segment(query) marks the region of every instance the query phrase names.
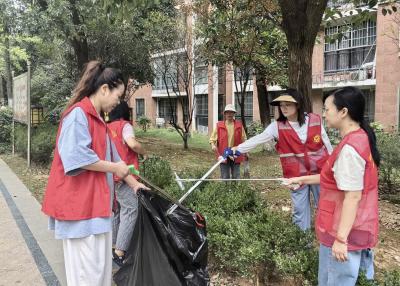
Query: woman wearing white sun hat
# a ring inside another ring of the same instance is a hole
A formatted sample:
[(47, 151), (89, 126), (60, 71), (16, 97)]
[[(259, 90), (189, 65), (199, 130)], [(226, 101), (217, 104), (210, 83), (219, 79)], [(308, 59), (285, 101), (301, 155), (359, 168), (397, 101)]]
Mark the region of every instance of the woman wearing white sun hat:
[[(246, 140), (246, 134), (241, 122), (241, 121), (235, 119), (236, 110), (232, 104), (227, 104), (224, 110), (224, 120), (218, 122), (215, 129), (214, 129), (209, 141), (212, 147), (212, 150), (216, 153), (217, 157), (221, 156), (223, 153), (225, 148), (235, 146), (241, 143)], [(244, 159), (244, 155), (236, 157), (233, 161), (231, 158), (227, 158), (220, 166), (222, 179), (236, 179), (240, 178), (240, 164)]]

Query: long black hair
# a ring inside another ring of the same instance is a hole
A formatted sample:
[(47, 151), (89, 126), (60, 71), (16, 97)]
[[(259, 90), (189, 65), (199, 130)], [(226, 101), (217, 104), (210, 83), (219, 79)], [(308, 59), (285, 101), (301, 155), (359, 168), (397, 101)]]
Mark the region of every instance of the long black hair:
[[(305, 122), (305, 101), (301, 92), (295, 89), (291, 88), (289, 88), (283, 93), (291, 96), (297, 101), (296, 105), (298, 114), (297, 117), (300, 126), (302, 126)], [(286, 122), (288, 120), (287, 119), (283, 114), (279, 106), (278, 107), (279, 116), (277, 120), (278, 121)]]
[(111, 122), (122, 119), (128, 121), (130, 121), (130, 109), (126, 101), (122, 101), (108, 114), (109, 120), (109, 122)]
[(365, 119), (364, 117), (365, 109), (365, 97), (361, 90), (352, 86), (348, 86), (343, 88), (337, 89), (329, 93), (324, 96), (324, 102), (329, 96), (333, 96), (333, 102), (337, 109), (340, 110), (346, 108), (351, 119), (359, 123), (361, 128), (367, 133), (369, 141), (372, 156), (376, 165), (379, 166), (380, 164), (380, 154), (377, 148), (376, 136), (373, 130)]
[(85, 65), (81, 75), (80, 79), (74, 89), (73, 94), (67, 105), (66, 109), (67, 109), (74, 104), (82, 100), (83, 98), (88, 97), (96, 92), (103, 84), (107, 84), (110, 90), (114, 89), (119, 85), (124, 83), (122, 72), (118, 69), (106, 67), (99, 61), (90, 61)]

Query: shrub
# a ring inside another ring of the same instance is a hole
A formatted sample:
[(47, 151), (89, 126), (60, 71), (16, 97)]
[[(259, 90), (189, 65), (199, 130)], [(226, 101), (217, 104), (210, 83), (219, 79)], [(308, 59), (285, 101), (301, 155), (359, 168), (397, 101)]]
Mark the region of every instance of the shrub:
[(264, 128), (260, 121), (254, 121), (250, 123), (248, 127), (247, 125), (247, 135), (248, 137), (252, 137), (263, 132)]
[(400, 135), (396, 133), (376, 132), (378, 148), (380, 152), (381, 156), (380, 175), (380, 179), (382, 187), (380, 192), (385, 195), (395, 194), (400, 186), (400, 170), (399, 166), (400, 158)]
[(137, 122), (144, 132), (146, 132), (149, 127), (150, 127), (151, 121), (150, 119), (144, 116), (142, 116), (138, 118)]
[(0, 108), (0, 154), (3, 153), (10, 152), (11, 150), (12, 136), (12, 110), (7, 107), (3, 106), (1, 107)]
[(241, 275), (252, 276), (256, 274), (267, 280), (272, 276), (279, 274), (294, 277), (300, 277), (304, 284), (315, 285), (317, 277), (318, 253), (311, 246), (314, 238), (311, 232), (305, 233), (291, 223), (289, 218), (268, 210), (263, 204), (258, 192), (247, 184), (208, 183), (202, 191), (196, 191), (189, 196), (185, 203), (193, 209), (199, 211), (207, 218), (208, 234), (211, 254), (214, 258), (218, 268)]
[(35, 128), (33, 133), (31, 145), (31, 157), (34, 162), (42, 164), (46, 164), (50, 163), (53, 157), (53, 151), (55, 147), (57, 128), (57, 126), (49, 124), (43, 124)]
[[(49, 124), (43, 124), (31, 129), (31, 161), (41, 164), (48, 164), (52, 159), (53, 152), (55, 145), (57, 126)], [(17, 124), (15, 130), (15, 151), (21, 155), (22, 157), (26, 158), (27, 154), (27, 127), (23, 125)]]
[(27, 127), (24, 125), (19, 124), (21, 123), (15, 123), (15, 152), (20, 154), (22, 157), (26, 158), (27, 146)]
[(391, 270), (393, 271), (389, 271), (385, 272), (384, 279), (382, 286), (400, 286), (400, 270)]
[(154, 184), (161, 188), (165, 188), (167, 186), (171, 184), (173, 178), (172, 175), (172, 171), (168, 161), (161, 159), (160, 157), (154, 156), (155, 157), (150, 157), (146, 160), (140, 165), (140, 174)]

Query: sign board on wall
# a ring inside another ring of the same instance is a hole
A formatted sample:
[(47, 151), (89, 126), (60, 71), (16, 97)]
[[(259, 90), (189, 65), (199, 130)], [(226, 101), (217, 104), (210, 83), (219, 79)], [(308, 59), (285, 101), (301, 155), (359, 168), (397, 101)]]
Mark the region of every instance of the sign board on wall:
[(28, 123), (28, 73), (25, 73), (13, 78), (13, 104), (14, 116), (14, 120), (18, 121), (22, 123)]

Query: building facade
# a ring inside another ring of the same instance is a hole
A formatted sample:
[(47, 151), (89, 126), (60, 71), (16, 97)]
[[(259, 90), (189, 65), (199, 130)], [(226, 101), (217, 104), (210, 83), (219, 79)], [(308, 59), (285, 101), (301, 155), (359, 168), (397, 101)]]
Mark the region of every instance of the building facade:
[[(322, 100), (325, 93), (337, 88), (350, 85), (362, 89), (366, 97), (366, 120), (379, 122), (388, 130), (398, 130), (400, 123), (400, 54), (399, 33), (400, 16), (398, 12), (384, 15), (382, 11), (386, 6), (378, 6), (376, 11), (370, 10), (370, 18), (358, 25), (350, 23), (355, 11), (353, 6), (342, 5), (344, 18), (333, 23), (323, 23), (313, 52), (312, 73), (313, 86), (311, 95), (314, 113), (322, 114)], [(237, 100), (240, 89), (240, 83), (234, 81), (234, 69), (230, 66), (218, 67), (199, 64), (194, 66), (193, 95), (194, 111), (192, 129), (204, 133), (210, 133), (218, 120), (221, 120), (224, 106), (229, 103), (234, 104), (240, 113), (240, 109)], [(172, 105), (168, 96), (165, 85), (157, 74), (153, 86), (149, 85), (143, 87), (136, 91), (130, 99), (130, 105), (133, 109), (133, 119), (143, 116), (150, 118), (154, 125), (166, 125), (172, 116), (177, 116), (178, 123), (182, 117), (182, 110), (177, 99)], [(244, 111), (247, 123), (260, 120), (257, 92), (255, 80), (251, 79), (246, 90)], [(277, 96), (281, 89), (274, 87), (268, 87), (270, 100)], [(344, 35), (341, 39), (333, 40), (338, 33)], [(340, 0), (335, 2), (328, 5), (341, 5)], [(170, 98), (177, 97), (174, 93), (170, 91)]]

